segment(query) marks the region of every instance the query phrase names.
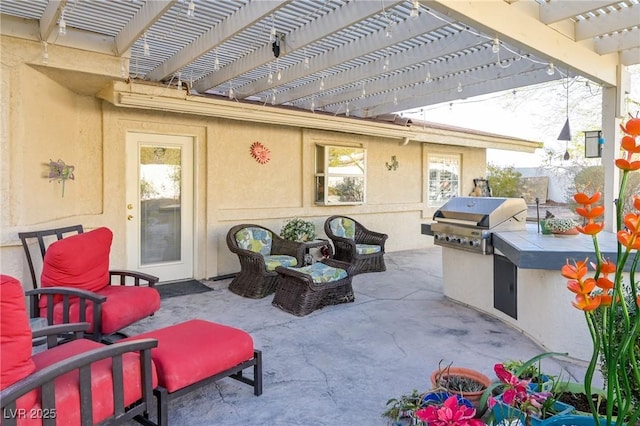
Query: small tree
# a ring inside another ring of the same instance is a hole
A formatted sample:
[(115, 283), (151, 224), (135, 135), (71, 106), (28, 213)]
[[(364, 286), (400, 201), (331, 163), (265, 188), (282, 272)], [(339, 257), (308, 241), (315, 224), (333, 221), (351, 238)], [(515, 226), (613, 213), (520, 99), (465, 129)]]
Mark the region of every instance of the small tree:
[(506, 167), (502, 167), (492, 164), (488, 164), (488, 176), (489, 186), (491, 189), (493, 196), (500, 197), (519, 197), (521, 192), (520, 185), (521, 173), (516, 171), (513, 166)]

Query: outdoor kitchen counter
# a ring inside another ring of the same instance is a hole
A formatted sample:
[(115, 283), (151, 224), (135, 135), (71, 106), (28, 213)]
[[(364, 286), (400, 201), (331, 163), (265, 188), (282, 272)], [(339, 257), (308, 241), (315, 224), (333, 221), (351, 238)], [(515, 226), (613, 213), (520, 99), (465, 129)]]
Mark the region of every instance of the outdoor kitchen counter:
[[(592, 238), (583, 234), (560, 237), (538, 233), (536, 224), (527, 224), (527, 231), (494, 232), (492, 236), (495, 249), (519, 268), (524, 269), (560, 270), (567, 260), (583, 260), (587, 257), (595, 263), (595, 255)], [(608, 232), (601, 232), (598, 236), (599, 245), (604, 257), (616, 261), (616, 237), (614, 233)]]
[[(566, 279), (561, 276), (560, 269), (568, 259), (583, 260), (587, 257), (594, 261), (593, 240), (585, 235), (562, 237), (538, 234), (536, 223), (526, 225), (526, 230), (494, 232), (492, 236), (496, 253), (488, 255), (446, 246), (442, 247), (443, 294), (448, 298), (488, 314), (521, 331), (548, 351), (568, 353), (570, 357), (581, 360), (589, 360), (593, 346), (582, 313), (571, 305), (574, 295), (566, 287)], [(599, 244), (605, 256), (614, 260), (616, 247), (615, 234), (605, 232), (598, 234)], [(432, 235), (429, 224), (422, 224), (422, 235)]]

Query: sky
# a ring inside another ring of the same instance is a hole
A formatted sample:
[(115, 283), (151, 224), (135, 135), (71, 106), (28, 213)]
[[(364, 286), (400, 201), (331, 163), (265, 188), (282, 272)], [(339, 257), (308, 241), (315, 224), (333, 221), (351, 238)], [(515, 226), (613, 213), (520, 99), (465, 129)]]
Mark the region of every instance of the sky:
[[(412, 117), (417, 120), (447, 124), (545, 143), (545, 148), (554, 150), (559, 157), (565, 152), (566, 142), (556, 140), (567, 117), (567, 89), (566, 80), (562, 80), (529, 87), (451, 102), (403, 112), (403, 116)], [(585, 79), (577, 78), (569, 81), (569, 120), (574, 143), (583, 140), (583, 130), (599, 130), (601, 126), (601, 88)], [(538, 167), (544, 158), (544, 151), (540, 149), (534, 154), (488, 149), (487, 154), (487, 162), (504, 167)], [(630, 112), (635, 114), (639, 110), (640, 100), (640, 66), (631, 68), (631, 91), (629, 97), (633, 102)]]

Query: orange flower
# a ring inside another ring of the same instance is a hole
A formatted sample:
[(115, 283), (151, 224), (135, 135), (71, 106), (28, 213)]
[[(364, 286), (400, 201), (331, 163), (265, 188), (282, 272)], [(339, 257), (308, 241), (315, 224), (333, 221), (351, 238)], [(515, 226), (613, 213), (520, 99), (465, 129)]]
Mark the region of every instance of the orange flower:
[(588, 235), (593, 235), (597, 234), (603, 230), (604, 228), (604, 222), (599, 224), (594, 222), (590, 223), (589, 223), (583, 227), (584, 226), (576, 226), (576, 228), (580, 233)]
[(612, 300), (612, 296), (608, 294), (601, 294), (600, 297), (600, 306), (611, 306)]
[(635, 137), (640, 136), (640, 118), (635, 118), (633, 117), (627, 121), (626, 125), (619, 124), (623, 132), (631, 136)]
[(634, 137), (630, 136), (624, 136), (622, 139), (621, 144), (621, 148), (628, 152), (628, 156), (630, 154), (636, 153), (640, 153), (640, 145), (636, 143), (636, 141)]
[(573, 306), (580, 310), (587, 311), (592, 311), (596, 309), (600, 305), (601, 301), (601, 295), (590, 296), (586, 295), (582, 295), (578, 294), (575, 298), (575, 300), (571, 302)]
[(636, 250), (640, 249), (640, 239), (638, 239), (636, 234), (633, 234), (626, 231), (618, 231), (617, 236), (618, 241), (624, 246), (628, 249), (636, 249)]
[(597, 281), (597, 286), (602, 289), (605, 290), (613, 289), (614, 287), (614, 282), (612, 282), (609, 278), (603, 277), (599, 277)]
[(636, 210), (640, 210), (640, 196), (636, 195), (634, 195), (633, 198), (633, 203), (634, 207)]
[(630, 213), (624, 216), (624, 223), (627, 228), (628, 228), (629, 232), (637, 235), (640, 231), (639, 225), (640, 221), (640, 215)]
[(615, 160), (615, 165), (622, 170), (635, 171), (640, 169), (640, 161), (636, 161), (630, 162), (627, 160), (621, 158)]
[(579, 215), (588, 219), (594, 219), (604, 214), (604, 206), (597, 206), (593, 207), (589, 206), (586, 208), (576, 208), (576, 213), (580, 214)]
[(574, 262), (573, 266), (567, 262), (561, 269), (561, 275), (567, 279), (580, 280), (585, 276), (588, 270), (587, 265), (588, 258), (583, 261), (579, 262)]
[(579, 204), (584, 205), (588, 205), (596, 203), (600, 200), (601, 196), (601, 192), (595, 192), (590, 198), (587, 194), (583, 193), (576, 193), (574, 196), (574, 200)]

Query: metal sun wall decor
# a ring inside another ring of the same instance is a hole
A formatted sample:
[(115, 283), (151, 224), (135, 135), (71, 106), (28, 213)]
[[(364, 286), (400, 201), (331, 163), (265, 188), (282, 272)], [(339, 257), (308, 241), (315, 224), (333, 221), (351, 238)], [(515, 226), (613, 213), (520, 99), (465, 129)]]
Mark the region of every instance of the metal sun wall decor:
[(270, 161), (270, 150), (260, 142), (254, 142), (250, 148), (250, 152), (252, 156), (257, 162), (261, 164), (265, 164)]
[(48, 164), (49, 170), (48, 176), (49, 182), (56, 181), (62, 184), (62, 197), (64, 197), (65, 189), (65, 184), (67, 180), (75, 180), (74, 172), (75, 166), (67, 165), (63, 160), (59, 159), (56, 161), (51, 160)]

